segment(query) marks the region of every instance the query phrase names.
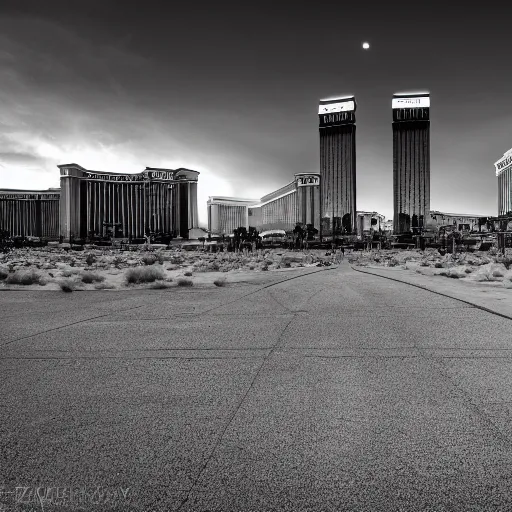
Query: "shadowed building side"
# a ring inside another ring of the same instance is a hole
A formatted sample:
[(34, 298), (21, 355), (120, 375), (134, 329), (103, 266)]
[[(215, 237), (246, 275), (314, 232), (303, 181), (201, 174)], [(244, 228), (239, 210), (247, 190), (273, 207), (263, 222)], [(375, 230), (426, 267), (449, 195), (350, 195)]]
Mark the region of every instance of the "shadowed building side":
[(332, 99), (319, 101), (320, 161), (321, 193), (321, 235), (323, 236), (356, 231), (356, 135), (355, 116), (356, 104), (354, 96)]
[(0, 189), (0, 230), (6, 230), (11, 236), (40, 237), (51, 240), (58, 239), (60, 230), (59, 222), (60, 198), (60, 189), (50, 189), (43, 191), (32, 191), (12, 189)]
[(512, 212), (512, 149), (511, 149), (505, 153), (502, 158), (495, 163), (496, 175), (498, 179), (498, 215), (505, 215), (509, 212)]
[(393, 121), (392, 125), (393, 133), (393, 179), (394, 203), (393, 230), (395, 234), (406, 233), (424, 228), (430, 209), (430, 98), (428, 93), (415, 94), (395, 94), (392, 103)]

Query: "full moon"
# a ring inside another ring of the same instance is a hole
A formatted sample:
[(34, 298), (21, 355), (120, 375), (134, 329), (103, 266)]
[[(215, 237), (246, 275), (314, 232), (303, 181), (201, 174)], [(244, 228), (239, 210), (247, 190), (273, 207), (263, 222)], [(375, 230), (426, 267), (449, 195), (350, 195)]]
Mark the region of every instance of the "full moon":
[(367, 42), (363, 42), (362, 47), (363, 49), (368, 50), (370, 48), (370, 44)]

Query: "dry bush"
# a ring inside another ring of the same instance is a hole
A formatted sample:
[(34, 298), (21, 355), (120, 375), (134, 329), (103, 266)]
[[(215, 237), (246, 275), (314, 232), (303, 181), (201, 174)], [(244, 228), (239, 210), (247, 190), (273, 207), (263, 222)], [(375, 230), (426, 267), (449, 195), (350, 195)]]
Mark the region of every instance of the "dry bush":
[(103, 282), (105, 279), (105, 277), (97, 273), (89, 272), (85, 272), (82, 276), (81, 278), (82, 282), (87, 284), (91, 284), (95, 282)]
[(161, 255), (152, 253), (146, 253), (148, 254), (143, 254), (141, 257), (141, 262), (142, 260), (143, 264), (148, 266), (153, 265), (158, 262), (159, 264), (163, 263), (163, 259)]
[(186, 271), (188, 272), (184, 272), (184, 276), (189, 277), (191, 277), (193, 275), (191, 271)]
[(226, 279), (224, 278), (220, 278), (213, 281), (214, 285), (218, 287), (222, 287), (226, 285)]
[(162, 280), (157, 280), (148, 287), (151, 289), (165, 289), (170, 288), (171, 285), (168, 283)]
[(435, 268), (444, 268), (444, 264), (440, 262), (436, 262), (434, 265)]
[(193, 282), (191, 279), (181, 278), (177, 280), (177, 285), (183, 287), (188, 287), (193, 286)]
[(88, 267), (89, 266), (93, 265), (96, 261), (96, 257), (94, 254), (90, 253), (86, 255), (85, 261)]
[(504, 277), (504, 275), (502, 271), (498, 269), (496, 269), (492, 272), (492, 276), (496, 278)]
[(17, 271), (13, 274), (9, 274), (6, 279), (6, 283), (11, 284), (23, 285), (27, 285), (38, 284), (44, 286), (46, 282), (43, 277), (42, 274), (34, 270), (30, 270), (28, 271)]
[(10, 273), (6, 270), (2, 268), (0, 268), (0, 280), (3, 280), (7, 278), (9, 274)]
[(164, 273), (162, 267), (158, 266), (151, 266), (147, 267), (136, 267), (128, 269), (126, 273), (126, 280), (128, 284), (133, 284), (148, 283), (153, 282), (159, 279), (164, 279)]
[(105, 282), (100, 282), (96, 284), (95, 284), (94, 288), (97, 290), (115, 289), (115, 287), (113, 284)]
[(69, 279), (65, 279), (67, 280), (60, 281), (59, 284), (60, 287), (63, 292), (69, 293), (74, 291), (76, 286), (75, 282)]
[(495, 279), (489, 267), (486, 268), (482, 267), (476, 272), (475, 277), (475, 279), (480, 282), (492, 281), (496, 280)]

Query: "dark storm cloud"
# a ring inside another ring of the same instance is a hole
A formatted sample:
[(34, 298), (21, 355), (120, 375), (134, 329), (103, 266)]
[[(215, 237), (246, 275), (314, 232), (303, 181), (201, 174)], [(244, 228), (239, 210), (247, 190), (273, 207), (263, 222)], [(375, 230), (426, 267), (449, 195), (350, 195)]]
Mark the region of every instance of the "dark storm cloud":
[[(0, 140), (4, 152), (31, 155), (52, 165), (66, 154), (84, 155), (82, 165), (103, 167), (130, 162), (133, 166), (173, 164), (194, 167), (234, 183), (234, 193), (244, 196), (267, 192), (290, 181), (296, 172), (318, 170), (317, 101), (324, 96), (353, 93), (358, 99), (357, 128), (358, 208), (381, 210), (389, 216), (392, 208), (391, 95), (400, 90), (429, 89), (432, 96), (432, 208), (474, 210), (496, 213), (496, 186), (492, 163), (512, 145), (509, 135), (512, 113), (509, 98), (508, 21), (488, 2), (485, 9), (452, 3), (363, 2), (352, 4), (337, 2), (177, 2), (49, 1), (4, 0), (0, 14), (0, 99), (5, 107), (0, 118)], [(370, 40), (371, 50), (365, 53), (360, 47), (362, 40)], [(210, 187), (210, 194), (222, 193)]]

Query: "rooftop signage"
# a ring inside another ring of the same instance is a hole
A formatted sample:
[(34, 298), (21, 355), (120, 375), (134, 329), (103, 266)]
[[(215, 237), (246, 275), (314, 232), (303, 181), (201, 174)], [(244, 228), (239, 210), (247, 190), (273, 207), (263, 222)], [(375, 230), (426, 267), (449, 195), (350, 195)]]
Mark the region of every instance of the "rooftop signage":
[(138, 174), (107, 174), (91, 172), (85, 172), (85, 179), (97, 180), (121, 182), (127, 182), (151, 180), (161, 180), (168, 181), (174, 179), (174, 171), (145, 171)]
[(297, 186), (301, 187), (302, 186), (312, 186), (319, 185), (320, 183), (320, 176), (317, 174), (302, 174), (296, 176)]
[(404, 96), (398, 97), (394, 97), (392, 100), (392, 109), (413, 108), (430, 108), (430, 97), (422, 95), (423, 96)]
[(353, 97), (348, 98), (344, 98), (331, 100), (321, 100), (319, 106), (318, 115), (342, 112), (355, 111), (355, 101)]
[(496, 175), (499, 175), (505, 168), (509, 167), (512, 163), (512, 149), (505, 153), (503, 157), (494, 164), (496, 169)]

